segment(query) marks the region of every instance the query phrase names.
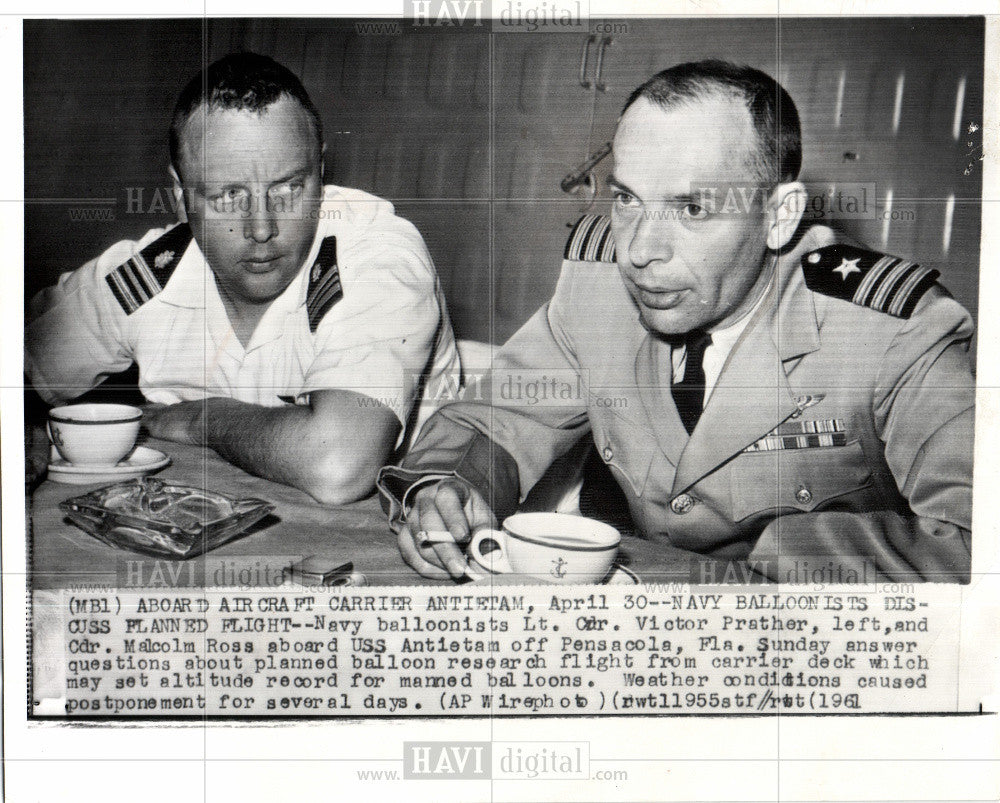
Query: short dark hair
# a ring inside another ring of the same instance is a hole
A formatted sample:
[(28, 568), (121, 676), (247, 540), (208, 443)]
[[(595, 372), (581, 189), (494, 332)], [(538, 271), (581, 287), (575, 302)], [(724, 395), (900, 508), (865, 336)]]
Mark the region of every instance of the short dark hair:
[(225, 56), (200, 71), (182, 90), (175, 107), (169, 133), (170, 159), (176, 170), (180, 170), (181, 131), (192, 113), (203, 104), (209, 109), (227, 109), (260, 113), (282, 97), (291, 97), (298, 101), (308, 113), (314, 126), (319, 151), (322, 147), (323, 139), (322, 122), (318, 112), (297, 76), (287, 68), (269, 57), (250, 52), (240, 52)]
[(680, 64), (657, 73), (634, 91), (625, 103), (622, 114), (638, 99), (643, 98), (664, 108), (721, 94), (744, 103), (751, 117), (758, 141), (749, 165), (758, 179), (771, 187), (797, 178), (802, 163), (801, 131), (798, 113), (790, 94), (773, 78), (758, 69), (713, 59)]

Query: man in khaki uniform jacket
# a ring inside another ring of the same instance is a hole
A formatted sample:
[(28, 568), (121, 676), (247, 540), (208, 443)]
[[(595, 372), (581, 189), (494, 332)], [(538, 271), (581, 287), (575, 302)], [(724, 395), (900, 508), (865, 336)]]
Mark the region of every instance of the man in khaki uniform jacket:
[[(423, 544), (420, 532), (448, 530), (460, 545), (472, 530), (508, 515), (554, 461), (587, 430), (626, 495), (635, 523), (646, 537), (716, 558), (750, 561), (750, 567), (775, 580), (794, 580), (822, 565), (832, 580), (915, 579), (964, 582), (969, 574), (974, 384), (967, 352), (973, 329), (970, 316), (935, 283), (938, 272), (843, 242), (827, 227), (798, 228), (806, 196), (796, 178), (801, 159), (795, 108), (785, 92), (763, 73), (717, 62), (678, 66), (653, 77), (630, 98), (616, 133), (613, 217), (587, 216), (572, 233), (554, 297), (502, 348), (485, 401), (450, 404), (432, 418), (401, 467), (383, 469), (379, 485), (390, 501), (404, 559), (429, 576), (461, 575), (464, 561), (456, 544)], [(759, 204), (727, 216), (718, 195), (694, 188), (720, 184), (719, 177), (749, 186), (755, 179), (766, 187)], [(580, 391), (543, 402), (509, 398), (519, 380), (548, 377), (561, 383), (575, 375)], [(681, 390), (694, 374), (699, 408), (692, 414)], [(776, 184), (767, 182), (767, 161), (778, 164)]]

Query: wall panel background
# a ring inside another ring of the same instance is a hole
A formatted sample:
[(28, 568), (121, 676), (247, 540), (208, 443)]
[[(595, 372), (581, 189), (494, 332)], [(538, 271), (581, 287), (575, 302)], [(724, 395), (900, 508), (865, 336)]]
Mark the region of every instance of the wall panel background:
[[(458, 336), (503, 342), (547, 297), (554, 286), (567, 227), (584, 211), (607, 211), (608, 197), (601, 181), (611, 163), (607, 158), (595, 172), (597, 194), (561, 192), (559, 180), (610, 137), (622, 103), (635, 86), (657, 70), (689, 58), (721, 57), (751, 64), (779, 77), (796, 101), (803, 121), (805, 159), (803, 177), (818, 195), (855, 182), (875, 183), (879, 217), (834, 222), (871, 246), (906, 255), (939, 269), (953, 295), (976, 311), (980, 227), (983, 24), (981, 19), (764, 19), (609, 21), (589, 43), (587, 34), (495, 34), (484, 28), (418, 28), (402, 23), (396, 35), (361, 35), (354, 20), (238, 20), (24, 21), (25, 95), (25, 288), (28, 296), (118, 240), (173, 221), (166, 192), (167, 128), (176, 93), (206, 61), (243, 47), (272, 55), (299, 74), (323, 116), (327, 142), (326, 179), (386, 197), (423, 232), (443, 281)], [(603, 45), (602, 90), (596, 86), (595, 59)], [(580, 84), (581, 58), (587, 50), (589, 87)], [(81, 210), (111, 210), (102, 217)]]

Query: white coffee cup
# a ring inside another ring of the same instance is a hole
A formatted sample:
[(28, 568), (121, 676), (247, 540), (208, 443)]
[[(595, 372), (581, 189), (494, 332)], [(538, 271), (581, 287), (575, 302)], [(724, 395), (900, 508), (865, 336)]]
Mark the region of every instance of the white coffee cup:
[[(608, 574), (616, 556), (622, 535), (614, 528), (601, 522), (583, 517), (558, 513), (536, 512), (515, 514), (504, 521), (502, 530), (480, 529), (474, 535), (468, 547), (470, 562), (492, 573), (517, 573), (559, 584), (596, 584)], [(482, 551), (491, 542), (496, 546), (491, 552)]]
[(78, 465), (114, 465), (127, 456), (133, 449), (138, 435), (142, 410), (136, 407), (118, 404), (95, 404), (91, 403), (56, 407), (49, 411), (48, 430), (49, 438), (61, 456), (68, 462)]

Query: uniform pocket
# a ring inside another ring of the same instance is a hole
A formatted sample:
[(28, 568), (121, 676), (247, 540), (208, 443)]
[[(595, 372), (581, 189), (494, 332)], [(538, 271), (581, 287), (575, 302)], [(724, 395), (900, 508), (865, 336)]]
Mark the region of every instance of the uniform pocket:
[(827, 507), (835, 507), (838, 499), (872, 485), (872, 473), (866, 461), (859, 441), (854, 441), (843, 446), (794, 449), (740, 454), (731, 464), (731, 484), (733, 520), (739, 521), (760, 512), (777, 509), (807, 512)]
[(652, 461), (658, 447), (653, 434), (620, 420), (615, 420), (614, 425), (610, 425), (606, 422), (593, 422), (593, 436), (599, 456), (611, 469), (617, 480), (626, 482), (636, 496), (641, 496), (646, 484)]

